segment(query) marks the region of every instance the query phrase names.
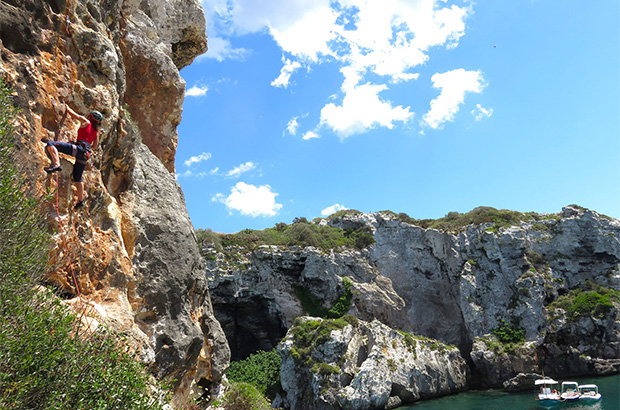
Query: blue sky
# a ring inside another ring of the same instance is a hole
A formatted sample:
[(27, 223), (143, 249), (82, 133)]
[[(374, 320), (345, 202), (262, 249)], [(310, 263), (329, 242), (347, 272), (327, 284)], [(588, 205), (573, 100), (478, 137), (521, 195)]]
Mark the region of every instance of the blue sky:
[(563, 206), (575, 203), (616, 218), (620, 217), (620, 4), (617, 0), (478, 0), (474, 1), (414, 0), (217, 0), (204, 2), (210, 50), (181, 72), (187, 84), (176, 162), (177, 180), (183, 189), (194, 227), (230, 233), (246, 228), (262, 229), (300, 217), (314, 219), (344, 208), (368, 212), (391, 210), (419, 218), (439, 218), (451, 211), (467, 212), (479, 205), (520, 211), (559, 212)]

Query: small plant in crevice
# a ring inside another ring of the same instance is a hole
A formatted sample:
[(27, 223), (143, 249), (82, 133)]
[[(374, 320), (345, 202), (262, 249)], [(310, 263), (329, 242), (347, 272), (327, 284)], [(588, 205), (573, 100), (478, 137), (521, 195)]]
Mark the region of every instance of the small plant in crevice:
[(333, 319), (342, 317), (350, 309), (353, 295), (352, 288), (353, 282), (346, 277), (343, 277), (342, 282), (344, 291), (342, 293), (336, 300), (331, 308), (326, 308), (322, 306), (322, 300), (311, 293), (308, 288), (301, 285), (294, 285), (294, 291), (302, 306), (308, 315), (316, 317), (327, 318)]

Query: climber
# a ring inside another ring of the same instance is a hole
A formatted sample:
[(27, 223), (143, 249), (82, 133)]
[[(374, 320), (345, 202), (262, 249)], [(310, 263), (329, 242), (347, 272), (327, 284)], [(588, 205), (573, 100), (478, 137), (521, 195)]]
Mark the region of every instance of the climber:
[(103, 116), (99, 111), (91, 111), (87, 117), (78, 114), (65, 103), (66, 113), (80, 122), (80, 127), (77, 134), (77, 141), (71, 143), (55, 141), (48, 141), (46, 149), (51, 159), (51, 166), (44, 170), (49, 174), (62, 170), (60, 163), (58, 152), (73, 156), (76, 158), (73, 170), (73, 179), (77, 189), (77, 197), (78, 201), (74, 207), (75, 210), (83, 207), (84, 195), (84, 186), (82, 180), (82, 174), (93, 150), (96, 150), (98, 143), (98, 132)]

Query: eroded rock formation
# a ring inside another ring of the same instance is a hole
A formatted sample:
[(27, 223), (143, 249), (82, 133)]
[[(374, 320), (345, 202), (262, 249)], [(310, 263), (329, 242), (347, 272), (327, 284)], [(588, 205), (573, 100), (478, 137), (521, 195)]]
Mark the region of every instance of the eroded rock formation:
[(286, 394), (285, 407), (297, 410), (329, 410), (333, 409), (362, 410), (392, 408), (421, 399), (434, 397), (464, 390), (467, 384), (467, 365), (456, 347), (444, 345), (431, 340), (416, 339), (410, 335), (397, 332), (377, 320), (366, 322), (354, 320), (342, 328), (331, 329), (325, 341), (320, 340), (308, 353), (304, 352), (303, 339), (308, 339), (307, 335), (295, 337), (304, 333), (320, 330), (321, 319), (305, 317), (299, 319), (292, 330), (277, 348), (282, 356), (281, 383)]
[[(348, 313), (366, 321), (377, 319), (392, 328), (456, 345), (471, 369), (469, 382), (476, 386), (496, 387), (520, 373), (571, 374), (606, 374), (620, 369), (620, 319), (617, 296), (609, 299), (612, 303), (603, 313), (575, 315), (557, 303), (577, 291), (592, 292), (596, 289), (620, 290), (620, 221), (578, 207), (568, 206), (558, 214), (542, 215), (507, 226), (497, 226), (492, 223), (478, 224), (450, 230), (425, 229), (406, 222), (393, 213), (364, 214), (355, 212), (320, 222), (345, 229), (368, 228), (373, 234), (376, 242), (362, 251), (352, 249), (325, 251), (312, 248), (261, 247), (255, 250), (235, 249), (234, 259), (211, 248), (204, 251), (216, 315), (223, 318), (226, 335), (245, 332), (260, 336), (273, 320), (279, 318), (278, 329), (288, 329), (295, 317), (305, 313), (295, 287), (303, 286), (329, 308), (342, 292), (342, 277), (352, 281), (353, 299)], [(506, 350), (498, 346), (496, 332), (504, 326), (523, 332), (524, 341), (518, 348)], [(248, 309), (243, 321), (227, 320), (232, 300), (236, 309), (244, 310), (248, 302), (268, 307), (260, 311)], [(272, 342), (266, 338), (257, 343), (264, 351)], [(233, 353), (241, 357), (247, 352)]]
[[(225, 337), (213, 315), (208, 289), (183, 195), (174, 177), (174, 158), (177, 141), (176, 126), (180, 123), (185, 84), (178, 71), (207, 49), (204, 15), (198, 0), (128, 0), (120, 1), (62, 0), (8, 0), (0, 3), (0, 75), (14, 91), (14, 103), (21, 111), (17, 120), (15, 138), (15, 160), (32, 186), (30, 194), (40, 199), (53, 239), (50, 249), (49, 283), (63, 292), (69, 304), (78, 306), (89, 305), (100, 321), (127, 335), (133, 347), (160, 377), (172, 377), (178, 380), (176, 401), (180, 403), (202, 393), (202, 388), (220, 379), (230, 357)], [(96, 108), (104, 114), (99, 148), (94, 154), (93, 166), (86, 169), (84, 177), (88, 197), (84, 209), (75, 212), (71, 174), (73, 158), (62, 157), (63, 170), (58, 177), (46, 175), (43, 168), (49, 164), (42, 141), (57, 138), (64, 142), (75, 139), (77, 124), (63, 117), (64, 103), (83, 114)], [(80, 293), (79, 297), (70, 272), (75, 273)]]

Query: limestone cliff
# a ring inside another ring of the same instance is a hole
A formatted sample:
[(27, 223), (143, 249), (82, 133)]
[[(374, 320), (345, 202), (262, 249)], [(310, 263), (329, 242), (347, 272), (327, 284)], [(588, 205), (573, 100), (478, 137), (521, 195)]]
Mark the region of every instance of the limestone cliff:
[[(295, 318), (305, 313), (298, 289), (305, 288), (327, 308), (344, 292), (342, 277), (352, 281), (353, 299), (348, 313), (366, 321), (378, 320), (392, 328), (457, 346), (470, 369), (469, 384), (496, 388), (522, 372), (544, 372), (549, 375), (603, 374), (619, 371), (620, 363), (620, 315), (618, 307), (620, 286), (620, 221), (576, 206), (568, 206), (557, 214), (542, 215), (532, 214), (507, 224), (481, 223), (453, 228), (434, 229), (421, 227), (390, 212), (369, 214), (351, 212), (317, 222), (345, 229), (365, 228), (372, 232), (376, 242), (362, 250), (350, 249), (322, 250), (310, 247), (261, 246), (255, 249), (235, 248), (220, 252), (209, 246), (203, 248), (215, 312), (231, 342), (233, 357), (243, 357), (249, 353), (247, 346), (267, 350), (288, 331)], [(505, 332), (519, 334), (523, 341), (515, 345), (499, 343), (498, 336)], [(584, 306), (595, 306), (600, 297), (600, 312), (584, 311)]]
[(286, 397), (279, 403), (287, 408), (302, 410), (328, 410), (333, 409), (362, 410), (392, 408), (421, 399), (463, 391), (467, 384), (467, 366), (457, 348), (396, 331), (376, 320), (369, 322), (358, 321), (351, 316), (339, 321), (325, 321), (307, 317), (299, 318), (278, 348), (282, 357), (281, 378)]
[[(202, 393), (202, 389), (219, 380), (228, 363), (229, 352), (225, 337), (213, 315), (208, 289), (183, 195), (174, 177), (174, 158), (177, 141), (176, 126), (180, 123), (185, 84), (178, 71), (207, 49), (204, 16), (199, 0), (96, 0), (8, 0), (0, 2), (0, 75), (14, 91), (14, 103), (20, 110), (15, 137), (15, 160), (30, 183), (30, 194), (39, 198), (53, 239), (49, 252), (48, 283), (60, 290), (70, 304), (81, 307), (87, 304), (98, 320), (127, 335), (132, 345), (158, 376), (178, 379), (176, 402), (182, 402)], [(95, 109), (104, 113), (100, 145), (83, 177), (87, 190), (86, 206), (78, 211), (73, 210), (74, 194), (71, 182), (72, 157), (63, 157), (60, 177), (48, 176), (42, 169), (49, 164), (42, 141), (57, 138), (62, 141), (74, 140), (77, 124), (63, 117), (64, 103), (83, 114)], [(72, 271), (76, 274), (80, 296), (72, 278)]]

